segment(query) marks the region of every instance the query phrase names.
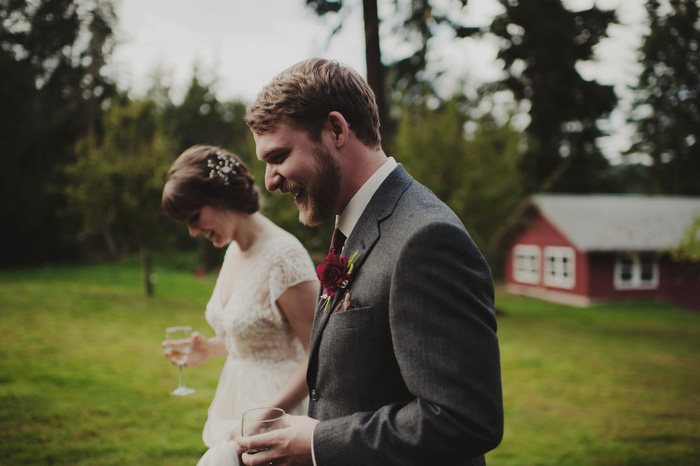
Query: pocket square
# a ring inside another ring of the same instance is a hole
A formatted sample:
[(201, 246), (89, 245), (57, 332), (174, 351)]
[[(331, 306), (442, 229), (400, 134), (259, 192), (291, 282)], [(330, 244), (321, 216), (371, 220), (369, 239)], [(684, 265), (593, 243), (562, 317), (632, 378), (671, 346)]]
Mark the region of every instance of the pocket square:
[(346, 291), (345, 295), (344, 295), (342, 303), (338, 307), (336, 311), (337, 312), (342, 312), (353, 309), (357, 306), (351, 295), (349, 291)]

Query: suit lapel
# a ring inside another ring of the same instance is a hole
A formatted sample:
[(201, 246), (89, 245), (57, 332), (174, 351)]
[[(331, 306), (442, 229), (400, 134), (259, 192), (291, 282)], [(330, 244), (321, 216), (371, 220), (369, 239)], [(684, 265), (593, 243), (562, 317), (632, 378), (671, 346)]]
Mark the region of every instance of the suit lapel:
[[(390, 174), (375, 193), (346, 241), (343, 251), (343, 255), (349, 258), (357, 252), (353, 263), (355, 272), (359, 270), (362, 265), (381, 235), (380, 225), (383, 220), (390, 216), (398, 200), (413, 179), (406, 172), (400, 164)], [(310, 359), (316, 353), (320, 338), (331, 314), (334, 312), (346, 290), (339, 290), (339, 292), (334, 296), (325, 312), (323, 310), (325, 306), (325, 300), (319, 299), (316, 307), (310, 343)], [(353, 287), (351, 282), (348, 288)]]
[[(369, 251), (379, 238), (379, 229), (376, 221), (372, 222), (366, 222), (356, 236), (355, 232), (362, 222), (359, 222), (351, 235), (346, 242), (343, 251), (343, 255), (349, 258), (356, 252), (358, 253), (353, 260), (354, 268), (354, 274), (364, 261)], [(310, 354), (314, 353), (319, 340), (330, 316), (335, 310), (347, 290), (342, 288), (332, 298), (326, 309), (326, 300), (319, 297), (316, 307), (310, 343)], [(352, 286), (351, 282), (348, 288)]]

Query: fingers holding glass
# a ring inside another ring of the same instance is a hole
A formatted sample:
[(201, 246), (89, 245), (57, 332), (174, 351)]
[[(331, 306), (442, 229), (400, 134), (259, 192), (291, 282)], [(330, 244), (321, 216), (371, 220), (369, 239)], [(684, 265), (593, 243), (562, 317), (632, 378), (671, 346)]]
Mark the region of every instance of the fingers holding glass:
[(179, 326), (175, 327), (170, 327), (166, 329), (165, 354), (178, 366), (179, 372), (179, 384), (177, 388), (170, 393), (173, 395), (184, 396), (195, 392), (195, 390), (186, 386), (184, 382), (182, 369), (187, 361), (192, 350), (192, 327), (188, 326)]
[[(280, 429), (287, 427), (286, 416), (285, 411), (279, 408), (269, 407), (263, 407), (250, 409), (244, 412), (242, 418), (241, 432), (242, 436), (251, 436)], [(251, 454), (263, 450), (248, 450), (247, 453)]]

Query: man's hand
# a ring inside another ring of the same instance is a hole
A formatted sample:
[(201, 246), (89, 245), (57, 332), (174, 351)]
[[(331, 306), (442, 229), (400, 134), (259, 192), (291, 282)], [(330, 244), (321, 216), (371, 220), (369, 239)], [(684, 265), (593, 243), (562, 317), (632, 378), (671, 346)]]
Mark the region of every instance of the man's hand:
[(298, 416), (286, 415), (288, 427), (281, 429), (257, 435), (245, 437), (238, 436), (235, 440), (244, 451), (257, 451), (257, 453), (243, 453), (242, 458), (243, 463), (249, 466), (267, 466), (271, 464), (275, 466), (312, 466), (312, 437), (315, 427), (319, 421), (305, 416)]

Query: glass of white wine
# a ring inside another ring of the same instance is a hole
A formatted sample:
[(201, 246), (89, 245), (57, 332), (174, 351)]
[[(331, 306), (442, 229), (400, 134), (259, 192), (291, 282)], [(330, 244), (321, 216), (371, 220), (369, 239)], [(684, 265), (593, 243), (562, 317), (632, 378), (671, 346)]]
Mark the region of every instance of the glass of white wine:
[[(243, 413), (242, 418), (241, 432), (243, 436), (249, 436), (271, 431), (287, 427), (286, 414), (283, 409), (274, 407), (261, 407), (247, 410)], [(256, 453), (261, 450), (249, 450), (248, 453)]]
[(192, 348), (192, 326), (175, 326), (166, 329), (166, 335), (167, 349), (170, 353), (170, 357), (175, 359), (179, 369), (179, 386), (171, 392), (171, 395), (185, 396), (194, 393), (194, 389), (188, 387), (184, 384), (183, 373), (183, 366), (187, 361)]

